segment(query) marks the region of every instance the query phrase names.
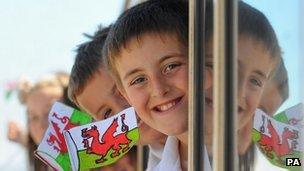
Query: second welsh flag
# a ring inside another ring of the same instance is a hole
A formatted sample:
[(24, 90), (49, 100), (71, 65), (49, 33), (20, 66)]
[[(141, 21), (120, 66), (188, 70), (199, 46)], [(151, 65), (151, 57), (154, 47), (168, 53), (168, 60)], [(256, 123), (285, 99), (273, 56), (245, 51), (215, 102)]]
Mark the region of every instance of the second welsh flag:
[(131, 107), (105, 120), (96, 122), (81, 126), (73, 128), (69, 130), (64, 132), (64, 134), (67, 144), (73, 170), (86, 170), (99, 167), (105, 166), (113, 163), (120, 159), (124, 154), (128, 152), (133, 145), (135, 145), (139, 138), (139, 131), (137, 125), (137, 121), (135, 111), (133, 107)]
[[(286, 158), (302, 158), (304, 151), (304, 147), (303, 143), (304, 137), (303, 130), (295, 126), (297, 125), (292, 125), (281, 122), (274, 119), (259, 109), (257, 109), (254, 116), (253, 138), (257, 146), (260, 150), (271, 163), (277, 166), (284, 168), (295, 170), (300, 170), (300, 167), (287, 167)], [(302, 113), (299, 110), (298, 113)]]
[(87, 114), (79, 111), (63, 104), (59, 102), (55, 102), (49, 114), (49, 126), (44, 135), (44, 137), (40, 143), (37, 150), (35, 151), (35, 155), (41, 160), (55, 170), (66, 171), (71, 171), (71, 166), (67, 146), (63, 135), (63, 131), (81, 125), (87, 124), (92, 122), (94, 120)]

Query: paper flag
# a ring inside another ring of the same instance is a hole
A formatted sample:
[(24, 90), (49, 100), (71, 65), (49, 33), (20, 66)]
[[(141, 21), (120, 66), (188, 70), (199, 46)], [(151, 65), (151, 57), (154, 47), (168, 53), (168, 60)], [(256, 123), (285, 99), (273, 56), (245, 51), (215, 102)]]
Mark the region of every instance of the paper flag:
[(64, 139), (63, 132), (65, 130), (67, 130), (76, 126), (87, 124), (92, 122), (93, 120), (88, 114), (84, 113), (58, 102), (55, 102), (49, 114), (49, 126), (47, 130), (44, 135), (43, 139), (39, 145), (37, 150), (35, 151), (35, 155), (45, 163), (51, 167), (56, 170), (60, 170), (69, 171), (71, 170), (71, 166), (66, 143)]
[(275, 115), (274, 114), (274, 119), (278, 120), (279, 121), (287, 124), (292, 125), (298, 128), (303, 130), (304, 128), (304, 107), (303, 103), (300, 103), (282, 112)]
[(257, 108), (254, 117), (253, 139), (257, 146), (267, 159), (273, 164), (280, 167), (285, 168), (292, 169), (286, 166), (286, 158), (302, 158), (304, 151), (304, 144), (302, 143), (304, 139), (303, 131), (296, 126), (287, 124), (276, 120), (269, 116), (261, 110)]
[(104, 166), (111, 164), (115, 162), (128, 152), (131, 147), (136, 144), (139, 138), (139, 134), (135, 112), (133, 106), (105, 120), (96, 122), (81, 126), (73, 128), (69, 130), (64, 132), (65, 139), (68, 145), (69, 157), (70, 155), (73, 170), (86, 170), (99, 167)]

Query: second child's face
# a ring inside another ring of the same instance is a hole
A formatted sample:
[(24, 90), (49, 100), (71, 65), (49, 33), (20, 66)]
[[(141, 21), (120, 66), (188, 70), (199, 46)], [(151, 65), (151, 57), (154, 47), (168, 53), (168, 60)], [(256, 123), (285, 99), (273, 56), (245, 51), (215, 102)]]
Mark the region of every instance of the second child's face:
[(138, 39), (134, 38), (129, 41), (127, 47), (121, 51), (120, 56), (116, 64), (117, 70), (122, 83), (122, 92), (132, 106), (134, 106), (141, 119), (150, 126), (167, 135), (178, 135), (187, 132), (188, 112), (188, 87), (187, 52), (180, 49), (184, 49), (176, 38), (177, 36), (161, 34), (145, 33)]
[(48, 117), (49, 111), (52, 106), (53, 103), (57, 100), (59, 100), (62, 95), (62, 88), (60, 87), (46, 87), (39, 89), (29, 94), (26, 104), (27, 108), (29, 127), (29, 131), (30, 135), (35, 143), (39, 144), (43, 138), (45, 132), (48, 126)]
[[(86, 85), (82, 93), (77, 96), (77, 102), (82, 110), (90, 114), (94, 119), (99, 120), (103, 120), (117, 113), (130, 106), (128, 102), (120, 94), (113, 80), (105, 69), (100, 69), (99, 72), (96, 72)], [(139, 129), (141, 135), (138, 144), (143, 145), (152, 144), (159, 141), (159, 139), (164, 137), (164, 135), (153, 129), (144, 124), (142, 124)]]
[(105, 69), (101, 69), (95, 73), (91, 79), (88, 82), (84, 88), (82, 93), (77, 96), (77, 102), (82, 110), (92, 115), (93, 118), (97, 120), (104, 120), (130, 106), (129, 105), (126, 100), (122, 97), (117, 89), (113, 80)]

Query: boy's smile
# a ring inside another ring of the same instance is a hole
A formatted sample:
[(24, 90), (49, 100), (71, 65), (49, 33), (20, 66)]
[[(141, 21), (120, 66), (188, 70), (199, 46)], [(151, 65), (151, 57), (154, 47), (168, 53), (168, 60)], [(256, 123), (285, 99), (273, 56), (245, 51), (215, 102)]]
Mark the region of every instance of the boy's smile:
[(122, 93), (133, 107), (135, 107), (138, 114), (143, 121), (152, 127), (168, 135), (178, 135), (187, 131), (188, 113), (188, 85), (187, 54), (186, 49), (176, 38), (174, 34), (167, 35), (163, 34), (146, 33), (141, 36), (138, 39), (134, 38), (129, 41), (126, 48), (121, 50), (120, 57), (117, 61), (116, 66), (122, 85), (121, 89)]
[(173, 110), (180, 101), (181, 101), (182, 97), (180, 97), (175, 99), (168, 101), (170, 102), (166, 102), (160, 105), (158, 105), (152, 109), (155, 111), (156, 112), (162, 113), (160, 112), (165, 112), (172, 109)]

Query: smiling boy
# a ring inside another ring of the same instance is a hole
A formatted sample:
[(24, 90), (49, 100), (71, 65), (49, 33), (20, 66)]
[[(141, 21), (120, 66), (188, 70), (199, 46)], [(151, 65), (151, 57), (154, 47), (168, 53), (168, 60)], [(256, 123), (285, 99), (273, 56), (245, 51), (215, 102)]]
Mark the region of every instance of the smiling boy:
[[(107, 58), (107, 63), (110, 71), (113, 75), (118, 87), (122, 94), (135, 109), (142, 120), (150, 126), (169, 136), (167, 139), (163, 153), (162, 160), (153, 170), (187, 170), (188, 124), (188, 5), (186, 1), (155, 0), (151, 0), (131, 8), (121, 15), (111, 29), (104, 48), (104, 53)], [(209, 170), (208, 166), (206, 165), (205, 170)]]

